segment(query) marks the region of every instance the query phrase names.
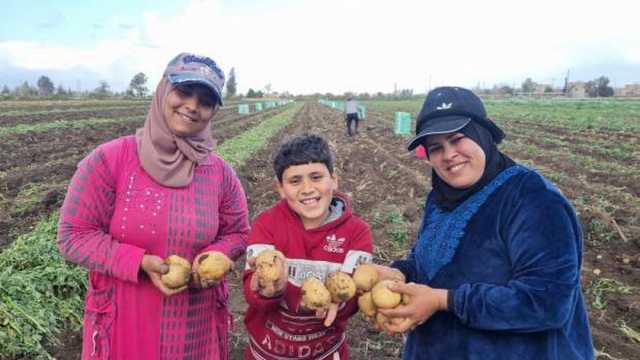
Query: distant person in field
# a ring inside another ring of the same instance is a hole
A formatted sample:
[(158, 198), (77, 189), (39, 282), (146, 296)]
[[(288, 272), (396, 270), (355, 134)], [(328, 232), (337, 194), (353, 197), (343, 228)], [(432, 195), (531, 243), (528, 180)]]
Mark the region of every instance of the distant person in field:
[[(222, 105), (221, 93), (224, 83), (224, 74), (215, 62), (207, 57), (182, 52), (169, 63), (157, 87), (144, 126), (133, 135), (121, 137), (101, 145), (80, 162), (73, 177), (60, 213), (58, 246), (64, 258), (89, 269), (89, 278), (84, 313), (82, 359), (229, 359), (228, 335), (230, 318), (228, 307), (228, 288), (225, 278), (217, 282), (200, 279), (196, 272), (200, 260), (217, 250), (233, 262), (244, 253), (249, 230), (248, 214), (245, 194), (233, 169), (213, 152), (215, 143), (210, 134), (210, 123)], [(169, 288), (160, 279), (169, 269), (162, 260), (170, 255), (179, 255), (193, 264), (191, 283), (176, 289)]]
[(482, 101), (469, 90), (457, 87), (440, 87), (429, 92), (417, 118), (416, 135), (408, 145), (409, 151), (423, 145), (432, 171), (432, 189), (426, 200), (424, 217), (416, 241), (407, 259), (394, 261), (390, 267), (377, 266), (382, 278), (402, 278), (390, 289), (411, 296), (409, 304), (380, 312), (392, 319), (409, 317), (409, 323), (389, 322), (384, 327), (391, 332), (408, 332), (402, 359), (496, 359), (533, 360), (594, 359), (593, 344), (580, 281), (583, 245), (581, 228), (574, 209), (557, 187), (537, 172), (516, 163), (496, 147), (504, 137), (503, 132), (487, 115)]
[[(371, 231), (369, 225), (352, 213), (350, 197), (337, 191), (337, 176), (334, 171), (334, 159), (326, 140), (314, 135), (304, 135), (294, 138), (281, 146), (274, 159), (275, 185), (280, 195), (281, 200), (258, 216), (253, 223), (247, 250), (247, 266), (243, 277), (245, 297), (249, 305), (245, 318), (245, 323), (249, 336), (249, 343), (245, 351), (245, 359), (263, 360), (290, 359), (312, 359), (343, 360), (348, 359), (346, 333), (347, 321), (358, 309), (356, 297), (339, 304), (333, 304), (327, 309), (311, 310), (301, 305), (301, 285), (306, 278), (315, 277), (322, 281), (332, 272), (352, 273), (357, 264), (371, 261), (373, 250)], [(282, 263), (281, 278), (273, 284), (260, 282), (255, 271), (255, 259), (261, 252), (274, 249), (280, 251), (286, 259)]]
[(345, 103), (345, 115), (347, 131), (348, 136), (352, 136), (358, 133), (359, 121), (360, 121), (358, 111), (358, 102), (352, 97), (354, 96), (349, 96)]

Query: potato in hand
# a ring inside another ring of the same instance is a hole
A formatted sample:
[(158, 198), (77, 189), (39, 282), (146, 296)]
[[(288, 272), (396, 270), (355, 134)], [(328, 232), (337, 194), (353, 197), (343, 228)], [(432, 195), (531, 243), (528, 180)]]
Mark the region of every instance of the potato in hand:
[(356, 291), (356, 285), (351, 277), (347, 274), (343, 272), (335, 272), (328, 275), (326, 282), (326, 286), (329, 291), (331, 295), (331, 301), (335, 303), (345, 302), (351, 299), (355, 295)]
[(199, 263), (197, 271), (201, 279), (219, 281), (229, 272), (233, 265), (233, 263), (227, 256), (220, 252), (216, 251), (212, 251), (202, 255), (199, 259)]
[(331, 302), (331, 295), (329, 291), (325, 286), (322, 281), (314, 277), (309, 277), (303, 281), (301, 290), (302, 294), (302, 300), (301, 305), (307, 309), (316, 311), (317, 310), (328, 309)]
[(191, 273), (191, 265), (189, 261), (177, 255), (171, 255), (164, 260), (165, 264), (169, 265), (169, 271), (165, 274), (161, 275), (161, 280), (164, 285), (168, 288), (173, 289), (179, 288), (185, 286), (189, 281)]
[(285, 257), (279, 250), (264, 250), (258, 254), (255, 262), (256, 270), (260, 287), (265, 287), (269, 284), (280, 280), (284, 275), (284, 263)]

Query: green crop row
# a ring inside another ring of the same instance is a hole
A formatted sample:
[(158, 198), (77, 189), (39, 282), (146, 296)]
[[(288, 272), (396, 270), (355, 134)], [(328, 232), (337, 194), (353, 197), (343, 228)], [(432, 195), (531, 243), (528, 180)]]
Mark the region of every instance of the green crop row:
[(234, 167), (238, 167), (245, 162), (248, 157), (258, 149), (262, 148), (271, 137), (287, 125), (292, 117), (300, 108), (303, 104), (295, 104), (290, 108), (262, 122), (258, 125), (235, 137), (226, 141), (218, 148), (217, 152), (228, 162)]
[[(587, 128), (626, 131), (640, 130), (640, 100), (634, 99), (554, 99), (540, 100), (518, 99), (486, 99), (485, 103), (489, 116), (497, 121), (520, 120), (566, 127), (570, 129), (583, 129)], [(388, 112), (402, 111), (410, 112), (414, 118), (420, 109), (422, 101), (418, 100), (403, 100), (399, 101), (369, 101), (363, 102), (368, 106), (379, 111)]]
[[(82, 323), (83, 296), (86, 290), (86, 270), (78, 266), (65, 262), (59, 254), (55, 244), (58, 214), (56, 213), (38, 223), (32, 231), (19, 237), (6, 249), (0, 255), (0, 321), (0, 358), (53, 359), (45, 348), (57, 344), (57, 339), (64, 329), (78, 330)], [(265, 145), (268, 140), (289, 123), (301, 106), (297, 104), (242, 134), (225, 142), (218, 150), (219, 154), (232, 165), (238, 167), (252, 154)]]
[(102, 118), (91, 118), (79, 120), (62, 120), (32, 124), (21, 124), (11, 127), (0, 127), (0, 136), (14, 135), (18, 135), (32, 132), (36, 133), (40, 132), (44, 132), (55, 129), (68, 128), (81, 128), (91, 126), (106, 124), (111, 124), (127, 122), (135, 122), (144, 120), (145, 116), (133, 116), (129, 117), (114, 118), (112, 117)]
[(82, 112), (89, 112), (112, 111), (117, 110), (140, 109), (147, 109), (149, 104), (145, 103), (135, 103), (127, 106), (107, 106), (93, 107), (71, 108), (58, 108), (43, 110), (24, 109), (16, 110), (12, 110), (4, 112), (0, 112), (0, 124), (3, 117), (14, 116), (23, 116), (63, 114), (68, 114)]

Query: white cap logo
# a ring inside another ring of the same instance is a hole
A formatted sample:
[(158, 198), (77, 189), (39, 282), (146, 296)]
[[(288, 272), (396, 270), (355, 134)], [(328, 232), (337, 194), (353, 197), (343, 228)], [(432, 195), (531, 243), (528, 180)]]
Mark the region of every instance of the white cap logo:
[(443, 102), (440, 106), (436, 107), (436, 110), (443, 110), (450, 109), (452, 107), (453, 103), (445, 103)]

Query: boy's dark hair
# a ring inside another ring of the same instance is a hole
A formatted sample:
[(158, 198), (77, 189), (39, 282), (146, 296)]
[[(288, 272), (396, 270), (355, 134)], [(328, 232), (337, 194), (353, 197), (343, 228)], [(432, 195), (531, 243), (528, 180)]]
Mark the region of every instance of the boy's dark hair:
[(273, 168), (280, 183), (282, 183), (282, 177), (285, 170), (291, 166), (313, 163), (323, 163), (328, 168), (329, 173), (333, 175), (333, 168), (334, 160), (330, 149), (327, 143), (321, 136), (304, 134), (293, 138), (282, 145), (273, 160)]

